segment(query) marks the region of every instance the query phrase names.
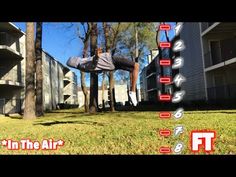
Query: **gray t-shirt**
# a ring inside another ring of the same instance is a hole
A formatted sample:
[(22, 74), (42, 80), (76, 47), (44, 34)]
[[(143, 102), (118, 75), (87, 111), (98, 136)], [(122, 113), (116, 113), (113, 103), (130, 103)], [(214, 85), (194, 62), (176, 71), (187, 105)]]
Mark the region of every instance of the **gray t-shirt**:
[(94, 59), (95, 56), (84, 58), (76, 57), (72, 57), (67, 61), (67, 65), (71, 67), (77, 68), (85, 72), (94, 72), (107, 71), (111, 71), (115, 69), (115, 67), (113, 63), (112, 58), (110, 53), (102, 53), (98, 59)]

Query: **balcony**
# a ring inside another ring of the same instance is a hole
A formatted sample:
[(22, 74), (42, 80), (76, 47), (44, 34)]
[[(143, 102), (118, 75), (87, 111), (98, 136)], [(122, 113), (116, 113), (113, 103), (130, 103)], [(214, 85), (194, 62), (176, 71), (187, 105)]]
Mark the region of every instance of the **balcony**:
[(63, 66), (63, 72), (65, 76), (70, 70), (68, 67)]
[(65, 87), (71, 82), (69, 77), (64, 77), (63, 81), (64, 83), (64, 87)]
[(19, 87), (23, 88), (24, 87), (23, 83), (21, 83), (16, 81), (8, 80), (1, 80), (0, 78), (0, 86), (3, 87)]
[(73, 90), (72, 85), (68, 84), (70, 85), (67, 85), (67, 86), (63, 88), (63, 95), (69, 95), (69, 96), (73, 95)]
[(71, 95), (64, 95), (64, 103), (68, 103), (69, 99)]
[(10, 99), (0, 98), (0, 114), (8, 114), (21, 113), (22, 111), (21, 106), (22, 108), (23, 100), (21, 99), (14, 99), (16, 98)]
[(24, 87), (23, 83), (23, 79), (21, 78), (23, 78), (21, 68), (21, 66), (19, 65), (12, 68), (8, 65), (6, 66), (1, 66), (0, 69), (0, 84), (1, 88), (6, 87), (6, 88), (13, 87), (18, 87), (22, 88)]
[(205, 69), (206, 68), (210, 68), (208, 67), (215, 68), (221, 67), (227, 64), (231, 64), (235, 62), (236, 54), (236, 38), (230, 38), (228, 39), (227, 39), (219, 41), (214, 41), (210, 42), (210, 46), (211, 50), (204, 54)]
[(203, 32), (213, 25), (215, 23), (213, 22), (202, 22), (201, 25), (201, 29), (202, 31), (200, 32)]
[(7, 31), (13, 34), (19, 38), (25, 34), (22, 30), (21, 32), (21, 29), (17, 27), (12, 23), (6, 22), (0, 22), (0, 31)]
[(0, 45), (0, 58), (7, 60), (14, 60), (21, 61), (23, 58), (22, 54), (13, 49), (8, 46), (4, 45)]
[(77, 79), (75, 73), (71, 71), (67, 72), (64, 76), (65, 80), (69, 81), (70, 82), (76, 84), (77, 83)]
[[(234, 22), (229, 23), (227, 22), (222, 22), (224, 23), (220, 22), (221, 23), (217, 22), (217, 23), (210, 24), (210, 26), (204, 25), (206, 26), (204, 27), (203, 22), (202, 24), (202, 36), (208, 36), (208, 38), (226, 38), (223, 36), (232, 36), (236, 31), (236, 23)], [(207, 29), (206, 27), (207, 26)]]
[(24, 49), (23, 43), (21, 43), (17, 37), (12, 34), (10, 34), (7, 32), (0, 32), (0, 60), (1, 64), (3, 62), (2, 60), (8, 61), (10, 63), (15, 63), (21, 61), (23, 58), (22, 53), (23, 47)]

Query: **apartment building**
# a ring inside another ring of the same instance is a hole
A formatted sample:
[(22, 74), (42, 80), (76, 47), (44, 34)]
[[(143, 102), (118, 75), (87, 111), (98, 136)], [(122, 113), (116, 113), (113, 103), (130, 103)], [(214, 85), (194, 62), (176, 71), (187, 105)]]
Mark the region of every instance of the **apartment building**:
[(74, 105), (78, 104), (77, 91), (77, 79), (76, 74), (56, 60), (51, 55), (44, 51), (43, 51), (42, 55), (43, 65), (43, 88), (44, 108), (45, 110), (49, 110), (56, 109), (58, 104), (61, 103), (73, 104)]
[(77, 77), (75, 73), (71, 71), (67, 69), (64, 69), (64, 87), (63, 89), (64, 103), (75, 105), (73, 104), (78, 104), (78, 100), (77, 83)]
[[(24, 107), (25, 87), (25, 33), (15, 26), (14, 24), (5, 22), (1, 22), (0, 25), (0, 114), (21, 113)], [(43, 50), (42, 54), (43, 70), (43, 101), (45, 110), (49, 110), (56, 109), (58, 104), (59, 103), (78, 104), (77, 91), (77, 79), (75, 74), (49, 54)]]
[[(144, 67), (140, 74), (140, 83), (141, 101), (145, 101), (158, 102), (158, 96), (165, 93), (167, 94), (171, 94), (173, 93), (173, 89), (172, 85), (164, 85), (159, 83), (159, 80), (160, 76), (168, 76), (168, 77), (172, 76), (171, 68), (169, 67), (161, 67), (159, 63), (160, 55), (158, 49), (153, 49), (147, 57), (148, 63), (148, 65)], [(163, 49), (162, 52), (162, 57), (165, 58), (170, 58), (169, 54), (169, 49)]]
[[(127, 88), (128, 88), (127, 84), (116, 84), (114, 85), (115, 91), (115, 95), (116, 103), (122, 103), (120, 104), (125, 105), (125, 102), (128, 101), (128, 97)], [(82, 90), (81, 87), (78, 87), (78, 102), (80, 107), (82, 107), (84, 104), (84, 95)], [(98, 89), (98, 105), (102, 105), (102, 89), (100, 86)], [(104, 94), (104, 101), (108, 103), (109, 99), (108, 98), (108, 92), (109, 88), (106, 86), (105, 85)], [(87, 89), (89, 94), (89, 86)]]
[(19, 29), (11, 23), (0, 23), (0, 113), (7, 113), (18, 112), (21, 108), (23, 102), (22, 98), (24, 97), (25, 75), (25, 33)]
[(236, 97), (236, 28), (236, 23), (220, 23), (205, 22), (201, 23), (185, 23), (183, 30), (181, 34), (181, 37), (185, 42), (187, 49), (181, 53), (185, 60), (185, 64), (181, 71), (187, 78), (187, 82), (183, 84), (183, 89), (185, 89), (187, 94), (186, 99), (190, 101), (193, 100), (210, 100), (208, 101), (234, 100)]

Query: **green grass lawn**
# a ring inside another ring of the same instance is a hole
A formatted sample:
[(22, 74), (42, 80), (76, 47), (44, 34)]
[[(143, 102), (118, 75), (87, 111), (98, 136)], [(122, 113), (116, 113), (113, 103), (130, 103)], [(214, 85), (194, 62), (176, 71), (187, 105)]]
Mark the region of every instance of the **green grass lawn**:
[[(84, 114), (81, 110), (74, 109), (72, 110), (63, 110), (52, 113), (48, 113), (42, 118), (34, 120), (23, 120), (19, 117), (8, 117), (0, 116), (0, 140), (5, 139), (19, 140), (25, 138), (40, 141), (51, 138), (64, 140), (65, 144), (57, 150), (51, 151), (40, 150), (38, 151), (34, 150), (30, 151), (19, 150), (11, 151), (0, 145), (0, 154), (158, 154), (159, 147), (166, 145), (173, 146), (179, 141), (183, 141), (185, 145), (184, 150), (182, 154), (192, 154), (189, 149), (189, 138), (191, 130), (204, 129), (216, 130), (217, 134), (214, 154), (236, 154), (236, 110), (200, 111), (189, 112), (185, 111), (184, 117), (179, 120), (169, 119), (171, 120), (162, 120), (157, 116), (157, 112), (126, 112), (104, 113), (99, 113), (95, 115)], [(164, 128), (174, 129), (175, 125), (183, 125), (186, 131), (178, 138), (172, 136), (167, 138), (158, 136), (158, 130)]]

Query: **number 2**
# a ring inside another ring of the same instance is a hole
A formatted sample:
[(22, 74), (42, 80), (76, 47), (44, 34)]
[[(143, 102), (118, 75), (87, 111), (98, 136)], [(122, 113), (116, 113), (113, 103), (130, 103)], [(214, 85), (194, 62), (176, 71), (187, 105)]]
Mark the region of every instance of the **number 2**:
[(174, 43), (173, 47), (173, 51), (175, 52), (179, 52), (184, 50), (185, 48), (185, 46), (183, 40), (178, 40)]

